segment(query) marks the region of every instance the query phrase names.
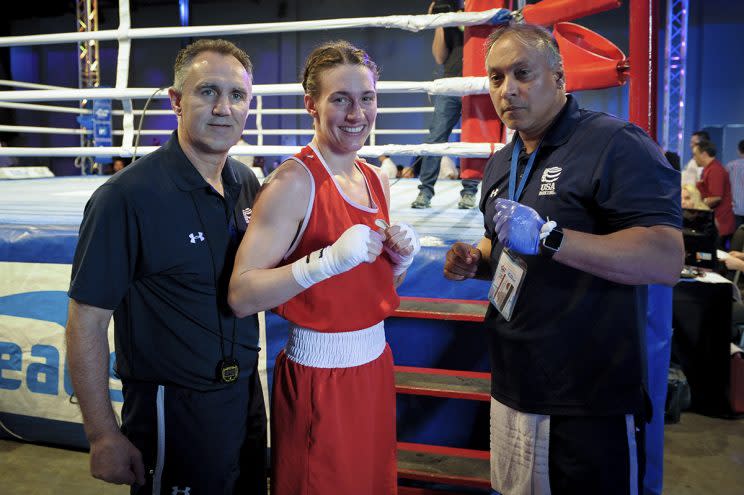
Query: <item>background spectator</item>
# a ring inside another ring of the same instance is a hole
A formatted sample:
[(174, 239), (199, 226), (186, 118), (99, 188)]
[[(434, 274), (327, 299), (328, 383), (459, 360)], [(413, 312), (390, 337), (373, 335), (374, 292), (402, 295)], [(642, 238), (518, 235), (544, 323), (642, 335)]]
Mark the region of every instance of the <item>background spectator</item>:
[(683, 184), (681, 191), (681, 201), (682, 207), (687, 209), (710, 210), (710, 209), (703, 201), (699, 191), (695, 186), (688, 184)]
[(715, 220), (719, 235), (717, 248), (725, 250), (735, 229), (735, 223), (731, 195), (731, 188), (728, 174), (720, 162), (715, 157), (717, 152), (715, 146), (709, 141), (700, 141), (693, 148), (693, 157), (698, 167), (703, 168), (701, 180), (697, 182), (697, 187), (700, 192), (705, 204), (714, 210)]
[(113, 174), (118, 172), (124, 168), (128, 165), (128, 161), (121, 157), (114, 157), (112, 161), (112, 168), (111, 166), (112, 171), (111, 173)]
[[(462, 77), (463, 33), (461, 29), (455, 28), (436, 28), (432, 45), (432, 53), (436, 62), (444, 66), (444, 77)], [(429, 144), (447, 142), (454, 127), (461, 117), (462, 106), (461, 97), (437, 95), (433, 96), (434, 112), (428, 134), (423, 143)], [(419, 177), (421, 182), (418, 196), (411, 206), (413, 208), (429, 208), (434, 194), (434, 186), (439, 176), (441, 161), (439, 156), (426, 156), (421, 157)], [(478, 180), (467, 179), (462, 181), (461, 199), (457, 206), (462, 209), (475, 208)], [(429, 14), (462, 10), (462, 0), (436, 0), (429, 5)]]
[(738, 228), (744, 221), (744, 140), (738, 142), (738, 154), (739, 158), (728, 163), (726, 167), (729, 174), (731, 186), (736, 227)]
[[(682, 172), (682, 184), (695, 184), (701, 179), (702, 169), (697, 164), (693, 157), (687, 164)], [(710, 135), (705, 131), (700, 130), (693, 133), (690, 139), (690, 149), (692, 150), (696, 144), (703, 140), (710, 141)]]
[[(440, 162), (439, 171), (436, 179), (457, 179), (459, 176), (459, 172), (453, 159), (448, 156), (442, 156)], [(424, 157), (417, 157), (411, 165), (402, 169), (401, 176), (403, 178), (414, 178), (420, 176), (421, 165)]]
[(390, 157), (385, 155), (381, 155), (378, 159), (380, 163), (380, 166), (383, 172), (387, 175), (389, 179), (394, 179), (398, 177), (400, 173), (399, 168), (395, 163)]

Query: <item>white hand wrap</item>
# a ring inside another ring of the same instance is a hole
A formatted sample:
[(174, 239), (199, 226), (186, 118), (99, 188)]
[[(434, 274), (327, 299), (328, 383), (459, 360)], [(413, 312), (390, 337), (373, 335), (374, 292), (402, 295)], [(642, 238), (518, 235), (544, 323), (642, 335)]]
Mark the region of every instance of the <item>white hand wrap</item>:
[(368, 244), (372, 239), (372, 234), (378, 235), (365, 225), (357, 224), (348, 229), (331, 245), (316, 251), (292, 263), (292, 273), (298, 284), (305, 288), (309, 287), (328, 278), (345, 272), (364, 262), (374, 261), (374, 257), (369, 254)]
[(404, 273), (412, 263), (415, 256), (420, 250), (420, 242), (418, 236), (413, 228), (409, 224), (403, 223), (398, 224), (398, 226), (405, 235), (404, 239), (408, 239), (413, 249), (411, 253), (407, 255), (402, 255), (392, 250), (386, 245), (383, 247), (388, 254), (393, 264), (393, 275), (396, 277)]

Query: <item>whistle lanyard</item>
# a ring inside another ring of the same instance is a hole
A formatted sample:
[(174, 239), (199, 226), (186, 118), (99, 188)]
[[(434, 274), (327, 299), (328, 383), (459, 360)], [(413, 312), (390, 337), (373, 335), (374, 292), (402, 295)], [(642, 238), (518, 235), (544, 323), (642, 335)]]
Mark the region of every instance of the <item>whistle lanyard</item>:
[(516, 188), (516, 183), (518, 171), (518, 167), (519, 155), (522, 149), (522, 141), (518, 134), (516, 137), (511, 159), (509, 182), (509, 199), (513, 201), (519, 201), (520, 196), (521, 197), (532, 170), (533, 165), (541, 145), (543, 141), (541, 141), (529, 157), (527, 164), (521, 178), (518, 188)]
[[(229, 357), (225, 352), (225, 339), (222, 322), (222, 317), (218, 300), (217, 307), (217, 317), (220, 340), (220, 348), (223, 359), (234, 359), (234, 354), (237, 325), (237, 318), (233, 314), (232, 321), (233, 319), (232, 334), (230, 352)], [(210, 241), (212, 235), (207, 235), (206, 240), (207, 246), (210, 256), (216, 293), (219, 297), (220, 292), (218, 287), (219, 283), (219, 275), (216, 269), (215, 254), (217, 250), (213, 250)], [(194, 192), (191, 192), (191, 198), (193, 203), (203, 232), (207, 233), (206, 227), (197, 200), (194, 196)], [(237, 222), (235, 215), (234, 208), (232, 208), (232, 217), (228, 221), (228, 229), (231, 229), (230, 225), (231, 220), (235, 222), (237, 227)], [(227, 201), (226, 190), (225, 191), (224, 201)]]

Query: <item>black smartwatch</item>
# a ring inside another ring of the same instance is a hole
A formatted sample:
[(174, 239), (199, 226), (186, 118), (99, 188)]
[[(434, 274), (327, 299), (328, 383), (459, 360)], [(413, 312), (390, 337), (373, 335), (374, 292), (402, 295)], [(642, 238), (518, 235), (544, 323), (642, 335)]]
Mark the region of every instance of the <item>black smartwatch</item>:
[(560, 228), (556, 227), (542, 241), (540, 247), (540, 254), (545, 257), (552, 258), (555, 253), (559, 251), (562, 246), (564, 238), (563, 232)]

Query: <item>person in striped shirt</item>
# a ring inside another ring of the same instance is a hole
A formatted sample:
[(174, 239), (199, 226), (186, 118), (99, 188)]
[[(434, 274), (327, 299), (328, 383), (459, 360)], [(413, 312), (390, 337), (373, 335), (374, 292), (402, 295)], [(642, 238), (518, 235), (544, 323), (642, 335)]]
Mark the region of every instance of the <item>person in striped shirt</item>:
[(733, 204), (736, 226), (737, 228), (744, 223), (744, 139), (738, 142), (738, 154), (739, 158), (730, 162), (725, 166), (729, 174), (731, 184)]

